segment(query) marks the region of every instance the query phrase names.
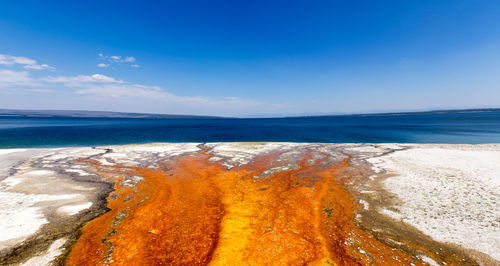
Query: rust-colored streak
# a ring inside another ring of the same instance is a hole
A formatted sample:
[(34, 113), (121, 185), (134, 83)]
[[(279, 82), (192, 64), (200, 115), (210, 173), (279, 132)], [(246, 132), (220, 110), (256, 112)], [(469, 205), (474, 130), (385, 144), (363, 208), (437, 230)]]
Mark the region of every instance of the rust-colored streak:
[[(208, 155), (200, 155), (196, 157), (183, 157), (160, 169), (154, 169), (115, 167), (100, 167), (113, 173), (117, 182), (115, 195), (119, 196), (114, 200), (112, 194), (108, 200), (111, 211), (86, 225), (82, 231), (82, 236), (74, 247), (67, 261), (69, 265), (93, 265), (105, 262), (114, 265), (130, 265), (139, 264), (143, 265), (172, 264), (180, 265), (207, 264), (217, 244), (220, 220), (223, 215), (223, 207), (219, 200), (220, 193), (215, 185), (211, 182), (211, 178), (220, 167), (214, 164), (207, 163)], [(125, 174), (142, 176), (144, 180), (138, 183), (135, 189), (119, 185)], [(171, 171), (162, 171), (169, 167)], [(111, 175), (104, 171), (103, 175)]]
[(141, 258), (142, 262), (149, 264), (171, 263), (176, 264), (204, 264), (208, 263), (217, 244), (220, 220), (223, 215), (223, 207), (219, 200), (220, 194), (209, 176), (213, 175), (213, 169), (204, 165), (202, 160), (196, 159), (189, 160), (184, 159), (178, 161), (171, 172), (172, 177), (158, 170), (137, 169), (136, 174), (147, 177), (148, 181), (139, 184), (138, 190), (146, 195), (145, 200), (141, 206), (131, 209), (128, 216), (119, 226), (115, 235), (110, 238), (114, 245), (113, 254), (113, 259), (117, 264), (129, 265)]
[[(219, 164), (209, 160), (210, 156), (205, 151), (194, 155), (179, 156), (158, 169), (136, 168), (117, 166), (111, 167), (90, 161), (100, 173), (116, 181), (115, 191), (108, 199), (110, 211), (87, 224), (67, 260), (68, 265), (156, 265), (160, 264), (183, 265), (304, 265), (340, 265), (373, 264), (396, 265), (418, 263), (401, 251), (393, 249), (377, 241), (371, 234), (356, 227), (354, 221), (356, 207), (339, 176), (348, 164), (348, 159), (334, 164), (325, 154), (322, 159), (311, 162), (312, 154), (305, 153), (295, 169), (276, 171), (264, 176), (264, 171), (280, 165), (274, 161), (279, 154), (261, 156), (248, 165), (227, 170)], [(126, 175), (135, 175), (145, 178), (134, 188), (120, 185)]]

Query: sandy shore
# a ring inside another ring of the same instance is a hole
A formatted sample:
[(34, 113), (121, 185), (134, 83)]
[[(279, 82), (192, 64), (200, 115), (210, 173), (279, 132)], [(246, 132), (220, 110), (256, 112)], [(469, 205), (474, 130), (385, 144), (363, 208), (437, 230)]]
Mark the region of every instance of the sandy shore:
[[(222, 234), (240, 234), (227, 226), (242, 217), (235, 214), (232, 219), (230, 211), (245, 203), (249, 211), (253, 204), (265, 204), (260, 194), (251, 194), (257, 201), (237, 203), (234, 197), (248, 193), (257, 181), (264, 194), (270, 203), (278, 199), (310, 201), (309, 206), (291, 202), (287, 205), (273, 207), (270, 211), (310, 208), (310, 213), (289, 213), (277, 237), (288, 237), (287, 230), (297, 230), (298, 234), (313, 234), (318, 243), (306, 249), (316, 250), (316, 259), (310, 259), (309, 264), (336, 260), (335, 256), (345, 256), (344, 262), (351, 259), (365, 264), (374, 263), (378, 251), (391, 250), (408, 256), (408, 263), (437, 264), (445, 262), (464, 262), (488, 265), (499, 264), (500, 257), (500, 145), (340, 144), (256, 143), (214, 143), (203, 145), (196, 143), (178, 144), (154, 144), (77, 148), (0, 150), (0, 264), (44, 265), (51, 261), (55, 264), (66, 264), (73, 249), (82, 245), (80, 239), (86, 237), (85, 225), (106, 213), (113, 221), (111, 203), (115, 194), (130, 205), (112, 205), (116, 208), (140, 208), (130, 204), (139, 197), (130, 198), (126, 193), (140, 193), (146, 184), (159, 174), (180, 176), (194, 170), (186, 168), (198, 161), (199, 169), (191, 174), (203, 176), (203, 169), (210, 169), (222, 179), (238, 181), (235, 177), (251, 172), (246, 187), (232, 187), (217, 180), (207, 185), (216, 201), (220, 201), (221, 216), (214, 216), (213, 222), (221, 223), (219, 240), (206, 263), (214, 263), (237, 253), (227, 250), (235, 244)], [(355, 207), (351, 220), (357, 228), (343, 226), (346, 235), (356, 231), (359, 239), (372, 238), (378, 249), (374, 250), (359, 246), (346, 256), (329, 249), (340, 237), (329, 239), (327, 229), (320, 226), (322, 219), (327, 223), (337, 215), (333, 207), (324, 206), (326, 199), (335, 203), (334, 194), (328, 196), (339, 184)], [(309, 181), (294, 188), (285, 185), (288, 197), (283, 198), (283, 191), (272, 195), (272, 186), (283, 186), (282, 182), (297, 176)], [(325, 215), (316, 217), (319, 227), (313, 230), (300, 223), (292, 226), (289, 221), (303, 215), (305, 220), (316, 211)], [(345, 172), (336, 174), (336, 181), (331, 183), (324, 169), (335, 169), (346, 161)], [(118, 246), (105, 257), (106, 263), (113, 264), (119, 254)], [(295, 249), (299, 250), (299, 239), (290, 238), (288, 244), (298, 243)], [(259, 224), (250, 214), (248, 224)], [(246, 235), (248, 246), (252, 245), (253, 237)], [(175, 183), (169, 179), (165, 186), (173, 187)], [(380, 255), (379, 263), (390, 258)], [(158, 231), (150, 230), (149, 234), (156, 235)], [(261, 252), (282, 252), (278, 249)], [(144, 197), (138, 206), (150, 198)], [(124, 222), (131, 219), (123, 215)], [(178, 185), (181, 190), (187, 185)], [(309, 261), (303, 258), (296, 261)]]

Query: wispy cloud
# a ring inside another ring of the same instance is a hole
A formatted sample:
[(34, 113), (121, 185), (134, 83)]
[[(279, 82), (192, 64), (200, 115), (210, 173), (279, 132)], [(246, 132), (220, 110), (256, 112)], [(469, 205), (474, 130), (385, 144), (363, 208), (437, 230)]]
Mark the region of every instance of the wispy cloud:
[(15, 56), (3, 54), (0, 54), (0, 65), (7, 65), (5, 66), (14, 65), (22, 65), (24, 69), (43, 70), (53, 70), (56, 68), (55, 67), (47, 65), (48, 64), (38, 64), (37, 61), (26, 57), (19, 56)]
[(125, 57), (117, 55), (105, 55), (101, 53), (98, 54), (100, 60), (102, 60), (106, 62), (107, 63), (100, 63), (96, 66), (101, 67), (108, 67), (112, 65), (113, 64), (117, 64), (124, 63), (129, 65), (130, 66), (136, 68), (140, 66), (136, 63), (136, 58), (131, 56), (125, 56)]
[(87, 75), (69, 76), (50, 76), (41, 78), (42, 81), (56, 83), (63, 83), (68, 86), (76, 87), (79, 86), (85, 86), (91, 83), (113, 83), (120, 84), (125, 83), (121, 80), (118, 80), (108, 76), (100, 74), (95, 74), (91, 75)]
[(96, 96), (101, 101), (108, 99), (120, 99), (126, 101), (133, 101), (138, 104), (149, 102), (153, 102), (161, 106), (178, 106), (185, 109), (222, 110), (234, 111), (235, 110), (259, 108), (260, 107), (270, 107), (265, 104), (260, 102), (236, 97), (214, 97), (192, 96), (181, 96), (173, 94), (160, 87), (133, 83), (128, 82), (101, 74), (88, 75), (47, 77), (40, 79), (45, 82), (56, 83), (60, 83), (74, 90), (73, 93), (79, 95)]
[(81, 88), (76, 91), (77, 94), (88, 94), (106, 97), (111, 97), (115, 98), (120, 97), (134, 97), (154, 99), (168, 99), (187, 102), (202, 98), (196, 97), (184, 97), (176, 96), (168, 92), (157, 86), (150, 86), (139, 84), (135, 84), (101, 74), (93, 74), (91, 75), (63, 76), (50, 76), (40, 79), (41, 81), (53, 83), (61, 83), (66, 86), (76, 88)]
[(129, 56), (127, 58), (126, 56), (123, 60), (123, 62), (130, 62), (131, 63), (136, 61), (137, 60), (133, 57)]
[(27, 71), (14, 71), (6, 69), (2, 69), (1, 71), (0, 69), (0, 87), (5, 87), (9, 86), (22, 85), (24, 86), (29, 85), (34, 85), (36, 84), (33, 78), (31, 77)]
[[(51, 95), (64, 98), (68, 101), (64, 103), (58, 103), (53, 107), (58, 109), (57, 105), (63, 106), (67, 102), (84, 109), (88, 104), (93, 103), (100, 108), (114, 105), (113, 109), (124, 111), (138, 111), (149, 112), (224, 115), (235, 115), (255, 112), (254, 110), (268, 111), (280, 106), (274, 105), (252, 100), (235, 97), (214, 97), (178, 95), (158, 86), (145, 85), (127, 81), (98, 73), (87, 75), (51, 75), (40, 77), (38, 70), (56, 69), (45, 64), (40, 64), (35, 60), (25, 57), (0, 54), (0, 93), (6, 94), (25, 94), (36, 93), (38, 97), (52, 97)], [(116, 55), (108, 56), (100, 54), (99, 57), (106, 61), (98, 64), (99, 67), (106, 67), (116, 64), (126, 64), (131, 67), (139, 67), (134, 57), (125, 57)], [(10, 67), (17, 64), (18, 68)]]
[(151, 86), (147, 86), (136, 84), (110, 83), (112, 84), (95, 84), (86, 86), (81, 89), (76, 91), (77, 94), (96, 95), (96, 96), (118, 98), (132, 97), (137, 98), (152, 99), (169, 98), (174, 95), (162, 90), (158, 87)]

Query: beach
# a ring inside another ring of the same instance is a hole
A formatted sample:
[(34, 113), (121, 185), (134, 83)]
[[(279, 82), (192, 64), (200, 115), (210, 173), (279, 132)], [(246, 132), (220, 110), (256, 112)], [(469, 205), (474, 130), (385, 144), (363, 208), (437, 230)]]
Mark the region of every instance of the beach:
[(382, 265), (392, 264), (415, 265), (469, 264), (499, 265), (500, 258), (500, 144), (340, 144), (277, 142), (219, 142), (215, 143), (162, 143), (87, 147), (0, 149), (0, 264), (43, 265), (150, 264), (253, 265), (272, 264), (351, 265), (356, 263)]

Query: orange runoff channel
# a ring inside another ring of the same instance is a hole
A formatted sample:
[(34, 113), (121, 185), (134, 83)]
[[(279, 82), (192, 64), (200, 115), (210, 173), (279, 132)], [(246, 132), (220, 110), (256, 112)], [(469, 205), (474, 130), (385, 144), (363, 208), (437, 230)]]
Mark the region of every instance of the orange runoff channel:
[[(220, 164), (209, 160), (211, 156), (205, 152), (175, 157), (157, 169), (103, 165), (89, 159), (88, 163), (94, 165), (99, 173), (115, 181), (115, 191), (107, 198), (109, 211), (83, 227), (81, 236), (73, 247), (66, 261), (68, 265), (275, 265), (362, 265), (367, 264), (390, 265), (422, 265), (401, 250), (392, 248), (376, 240), (370, 233), (355, 226), (354, 219), (356, 207), (350, 195), (343, 187), (343, 180), (339, 177), (348, 165), (348, 160), (327, 167), (319, 161), (309, 164), (311, 156), (305, 153), (297, 169), (275, 172), (265, 177), (255, 177), (268, 169), (277, 166), (275, 161), (279, 153), (259, 157), (249, 164), (228, 170)], [(134, 187), (124, 186), (122, 182), (128, 174), (144, 178)]]

